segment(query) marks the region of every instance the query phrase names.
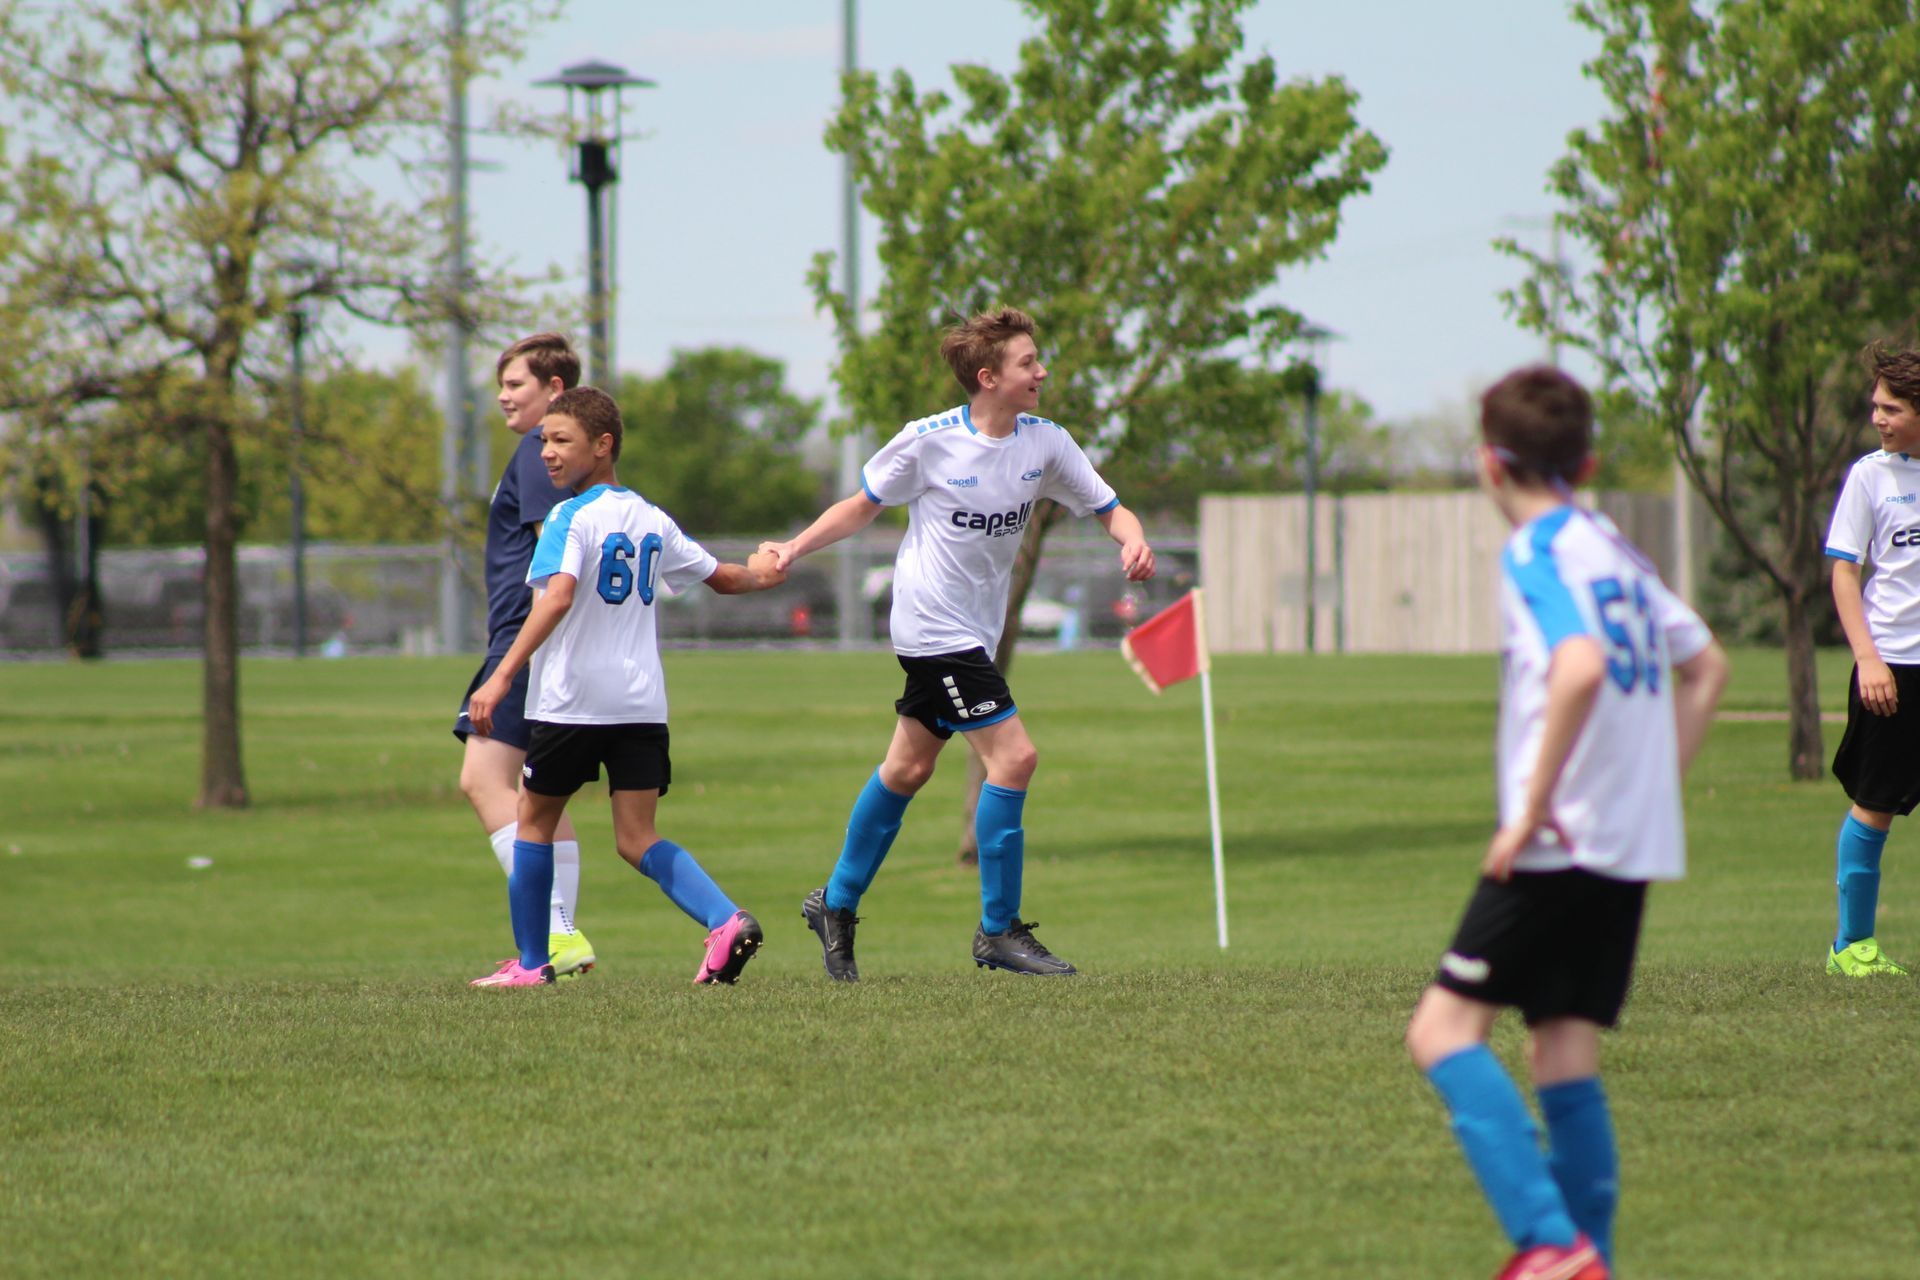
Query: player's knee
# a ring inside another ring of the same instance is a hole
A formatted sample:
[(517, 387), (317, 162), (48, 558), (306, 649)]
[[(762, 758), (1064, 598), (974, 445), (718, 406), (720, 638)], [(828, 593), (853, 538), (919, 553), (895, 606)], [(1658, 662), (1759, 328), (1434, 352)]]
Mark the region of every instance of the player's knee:
[(995, 762), (1007, 780), (1005, 784), (1023, 790), (1037, 771), (1038, 757), (1037, 748), (1028, 742), (1000, 754)]
[(881, 773), (882, 784), (898, 795), (913, 795), (923, 788), (933, 775), (936, 761), (932, 759), (909, 758), (905, 759), (889, 759), (883, 767)]

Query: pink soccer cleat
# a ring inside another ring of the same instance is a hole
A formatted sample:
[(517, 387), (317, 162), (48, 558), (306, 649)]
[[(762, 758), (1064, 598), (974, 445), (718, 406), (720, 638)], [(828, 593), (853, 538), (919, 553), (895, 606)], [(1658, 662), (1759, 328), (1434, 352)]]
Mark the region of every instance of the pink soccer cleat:
[(477, 987), (516, 987), (554, 984), (555, 972), (551, 965), (544, 965), (536, 970), (525, 969), (520, 963), (517, 956), (501, 962), (496, 972), (470, 981), (470, 985)]
[(737, 911), (732, 917), (707, 935), (703, 960), (693, 981), (696, 985), (714, 983), (733, 984), (746, 964), (763, 943), (763, 932), (755, 917), (744, 911)]
[(1571, 1246), (1538, 1246), (1516, 1255), (1497, 1276), (1494, 1280), (1609, 1280), (1611, 1272), (1590, 1239), (1582, 1233)]

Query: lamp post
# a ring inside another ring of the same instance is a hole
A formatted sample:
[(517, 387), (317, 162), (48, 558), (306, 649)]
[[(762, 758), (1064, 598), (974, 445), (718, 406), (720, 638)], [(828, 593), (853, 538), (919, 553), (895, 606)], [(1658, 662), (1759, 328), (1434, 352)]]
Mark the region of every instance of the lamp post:
[(1316, 648), (1317, 577), (1317, 495), (1319, 476), (1319, 408), (1325, 343), (1334, 335), (1324, 327), (1308, 324), (1299, 331), (1307, 346), (1304, 425), (1306, 448), (1304, 487), (1305, 505), (1304, 644), (1306, 652), (1313, 653)]
[[(610, 192), (617, 182), (620, 145), (621, 90), (628, 87), (652, 88), (655, 82), (630, 75), (625, 68), (599, 61), (587, 61), (564, 68), (558, 76), (536, 82), (536, 87), (561, 87), (567, 89), (569, 121), (577, 141), (569, 176), (587, 189), (589, 270), (588, 281), (591, 381), (612, 393), (615, 359), (609, 299), (610, 266), (615, 256), (615, 238), (608, 235)], [(576, 114), (575, 91), (584, 99), (580, 114)]]
[(295, 657), (304, 657), (307, 650), (307, 600), (305, 562), (306, 527), (302, 462), (302, 447), (305, 424), (305, 384), (304, 341), (308, 320), (304, 306), (296, 305), (285, 314), (291, 353), (289, 490), (293, 587), (293, 644)]

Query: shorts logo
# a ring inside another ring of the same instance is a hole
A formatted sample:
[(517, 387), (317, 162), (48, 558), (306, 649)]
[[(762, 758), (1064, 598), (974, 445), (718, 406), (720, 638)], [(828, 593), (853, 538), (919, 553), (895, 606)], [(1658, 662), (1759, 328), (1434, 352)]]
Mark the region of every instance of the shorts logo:
[(1485, 982), (1490, 975), (1491, 969), (1489, 963), (1485, 960), (1465, 957), (1450, 951), (1443, 956), (1440, 962), (1440, 968), (1455, 979), (1465, 983), (1478, 984)]
[(1916, 502), (1916, 492), (1896, 495), (1889, 495), (1883, 500), (1888, 504), (1905, 504), (1910, 505)]
[(1023, 474), (1021, 478), (1024, 481), (1036, 481), (1041, 479), (1044, 475), (1044, 469), (1033, 469)]
[(949, 478), (944, 482), (951, 486), (963, 488), (972, 487), (977, 487), (979, 482), (977, 475), (958, 478)]
[(523, 777), (530, 779), (533, 777), (533, 769), (531, 765), (523, 765), (522, 771)]
[(967, 715), (978, 716), (989, 714), (998, 709), (997, 701), (989, 700), (971, 708)]

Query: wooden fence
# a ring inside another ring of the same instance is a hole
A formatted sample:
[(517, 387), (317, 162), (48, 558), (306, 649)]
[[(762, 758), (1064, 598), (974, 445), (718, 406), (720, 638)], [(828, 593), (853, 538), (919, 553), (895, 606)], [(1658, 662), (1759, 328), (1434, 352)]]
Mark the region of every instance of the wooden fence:
[[(1312, 597), (1311, 649), (1318, 652), (1409, 653), (1487, 653), (1498, 649), (1498, 558), (1510, 526), (1479, 492), (1322, 495), (1315, 503), (1314, 559), (1319, 569), (1308, 591), (1306, 501), (1303, 495), (1207, 497), (1200, 504), (1200, 574), (1207, 593), (1209, 645), (1215, 653), (1302, 652), (1309, 648), (1308, 601)], [(1698, 543), (1675, 526), (1675, 499), (1665, 494), (1611, 492), (1581, 496), (1606, 514), (1656, 562), (1667, 581), (1688, 596), (1693, 582), (1686, 563)]]

